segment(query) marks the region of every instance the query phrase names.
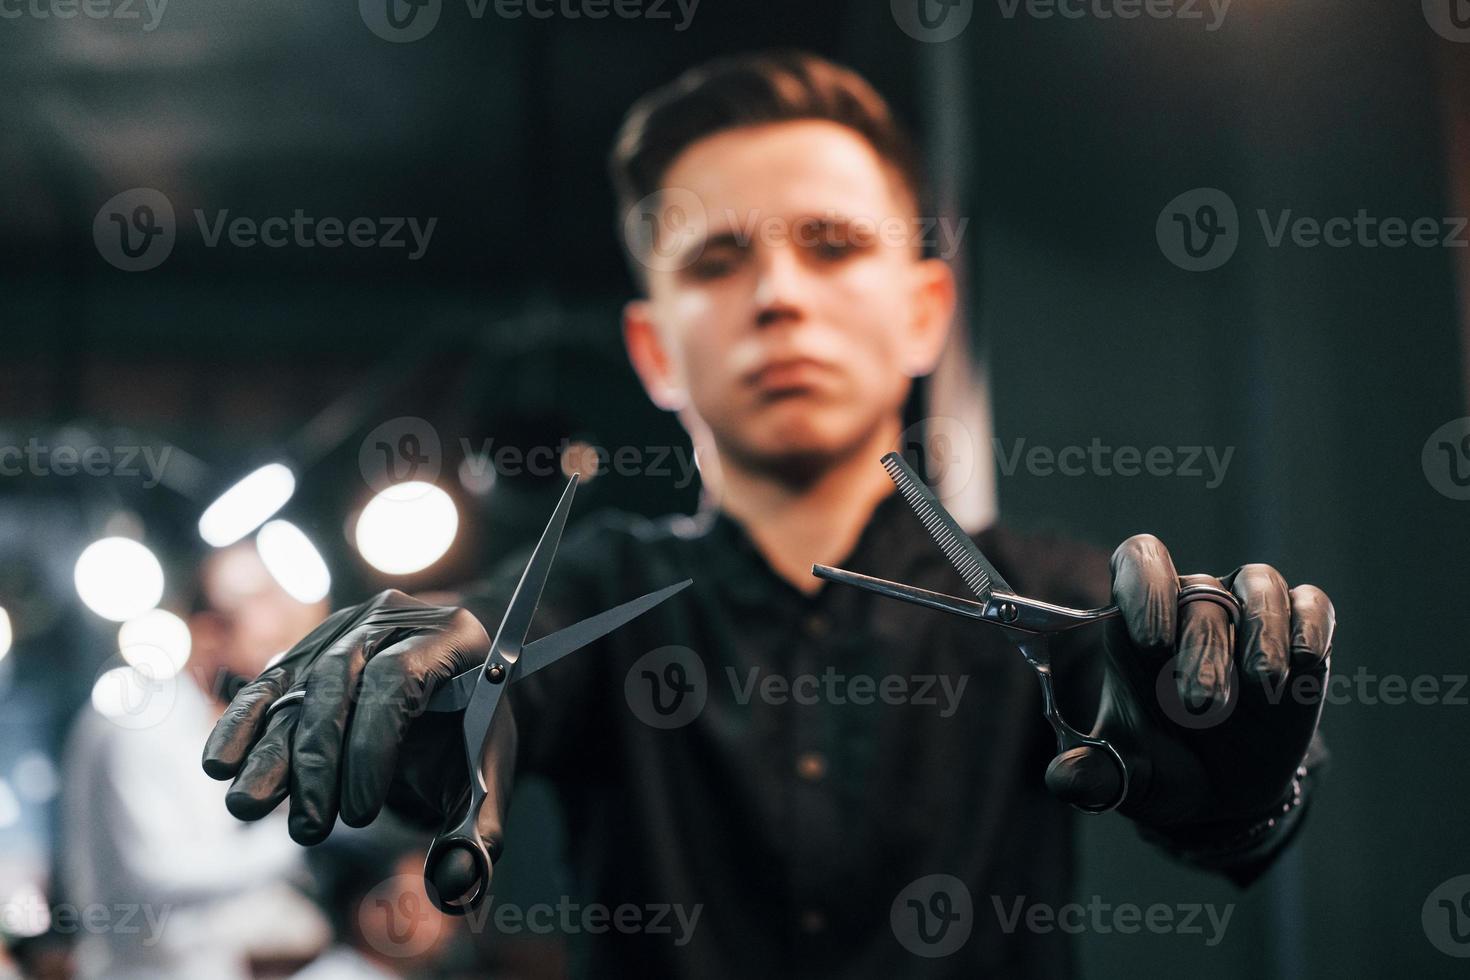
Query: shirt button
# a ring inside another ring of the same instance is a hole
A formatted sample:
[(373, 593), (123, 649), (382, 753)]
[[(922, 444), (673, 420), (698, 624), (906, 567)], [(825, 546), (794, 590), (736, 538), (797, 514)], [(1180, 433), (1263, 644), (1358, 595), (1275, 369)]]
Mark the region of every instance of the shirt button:
[(800, 927), (803, 932), (809, 934), (816, 934), (825, 930), (827, 925), (827, 919), (824, 913), (818, 909), (807, 909), (800, 915)]
[(810, 782), (816, 782), (823, 778), (827, 770), (827, 759), (821, 752), (809, 751), (798, 755), (796, 762), (796, 771), (800, 777)]

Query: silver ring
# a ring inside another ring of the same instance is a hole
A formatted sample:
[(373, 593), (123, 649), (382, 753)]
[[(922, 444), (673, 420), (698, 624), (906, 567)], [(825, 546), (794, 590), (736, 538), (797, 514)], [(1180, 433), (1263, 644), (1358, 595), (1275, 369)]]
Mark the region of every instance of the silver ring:
[(304, 701), (306, 691), (302, 689), (289, 692), (272, 703), (266, 711), (266, 720), (281, 710), (294, 704)]
[(1178, 594), (1177, 605), (1182, 606), (1191, 601), (1208, 601), (1221, 606), (1230, 613), (1232, 624), (1237, 625), (1244, 611), (1242, 602), (1233, 592), (1217, 586), (1205, 584), (1195, 584), (1182, 587)]

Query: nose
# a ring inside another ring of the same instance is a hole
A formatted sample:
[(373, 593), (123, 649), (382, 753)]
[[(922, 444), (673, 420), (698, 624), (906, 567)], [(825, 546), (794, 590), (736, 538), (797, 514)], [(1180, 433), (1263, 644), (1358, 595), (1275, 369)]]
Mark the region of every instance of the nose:
[(794, 249), (782, 247), (760, 249), (758, 278), (754, 295), (754, 322), (759, 327), (767, 327), (783, 321), (795, 321), (802, 318), (804, 281), (800, 261)]

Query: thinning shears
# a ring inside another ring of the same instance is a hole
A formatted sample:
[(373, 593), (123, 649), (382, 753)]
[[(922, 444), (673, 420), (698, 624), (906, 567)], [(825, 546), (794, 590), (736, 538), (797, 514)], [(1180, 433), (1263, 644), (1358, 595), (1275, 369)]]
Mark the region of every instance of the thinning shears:
[[(1113, 801), (1093, 806), (1076, 805), (1085, 813), (1103, 813), (1116, 808), (1128, 795), (1129, 769), (1118, 749), (1107, 739), (1083, 734), (1069, 725), (1061, 715), (1054, 689), (1050, 644), (1051, 636), (1121, 615), (1118, 605), (1080, 610), (1017, 595), (898, 452), (890, 452), (881, 459), (884, 467), (906, 501), (979, 601), (965, 599), (820, 564), (813, 565), (814, 576), (997, 626), (1004, 630), (1039, 678), (1045, 718), (1055, 732), (1059, 753), (1088, 746), (1103, 751), (1117, 769), (1119, 792)], [(1193, 585), (1180, 588), (1178, 603), (1207, 599), (1225, 606), (1237, 623), (1243, 606), (1233, 593), (1210, 585)]]
[(488, 792), (480, 766), (497, 708), (509, 686), (634, 619), (691, 584), (690, 578), (597, 614), (526, 645), (525, 639), (556, 553), (579, 477), (573, 474), (514, 591), (483, 664), (458, 675), (431, 697), (426, 709), (445, 713), (463, 709), (463, 745), (471, 782), (465, 811), (432, 841), (425, 859), (426, 879), (442, 860), (458, 857), (461, 864), (467, 859), (473, 870), (473, 885), (459, 897), (441, 896), (429, 878), (428, 894), (439, 911), (461, 916), (479, 905), (487, 894), (492, 871), (492, 859), (478, 831), (478, 818)]

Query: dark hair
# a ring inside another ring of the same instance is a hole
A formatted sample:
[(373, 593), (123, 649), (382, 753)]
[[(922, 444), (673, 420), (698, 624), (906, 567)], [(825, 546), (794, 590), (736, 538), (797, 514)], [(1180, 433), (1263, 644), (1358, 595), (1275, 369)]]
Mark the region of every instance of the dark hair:
[(862, 136), (900, 179), (915, 208), (921, 208), (927, 193), (919, 159), (909, 135), (894, 117), (886, 101), (857, 73), (814, 54), (800, 51), (772, 51), (716, 59), (686, 71), (674, 81), (644, 96), (629, 109), (608, 160), (621, 220), (636, 203), (657, 191), (669, 166), (689, 146), (706, 137), (732, 128), (801, 120), (825, 120), (844, 125)]

